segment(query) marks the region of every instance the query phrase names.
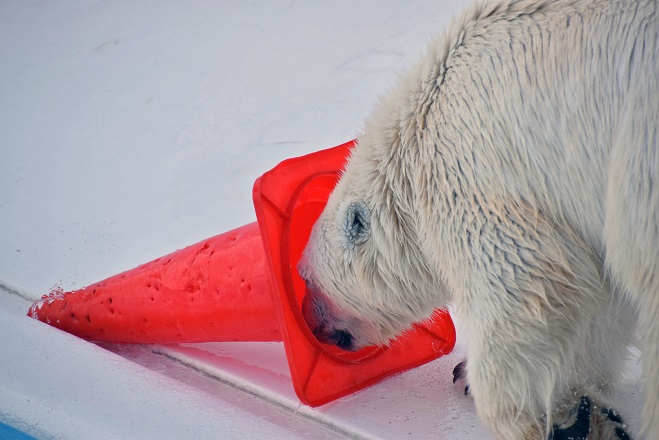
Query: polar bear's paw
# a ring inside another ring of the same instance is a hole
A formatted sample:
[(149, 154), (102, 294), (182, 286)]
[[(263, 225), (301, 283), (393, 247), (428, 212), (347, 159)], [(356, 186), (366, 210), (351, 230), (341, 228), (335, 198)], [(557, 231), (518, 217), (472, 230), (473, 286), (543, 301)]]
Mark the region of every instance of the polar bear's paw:
[(632, 440), (631, 436), (627, 431), (622, 419), (616, 411), (607, 407), (599, 407), (591, 402), (591, 399), (587, 396), (582, 396), (578, 407), (574, 410), (566, 423), (559, 425), (554, 425), (552, 433), (549, 435), (548, 440)]
[[(554, 425), (552, 432), (548, 435), (548, 440), (631, 440), (632, 436), (628, 433), (627, 428), (620, 415), (613, 409), (593, 402), (590, 397), (583, 395), (580, 400), (579, 405), (573, 408), (565, 423)], [(467, 361), (465, 360), (456, 365), (453, 371), (453, 383), (466, 379), (466, 371)], [(465, 384), (465, 395), (469, 395), (469, 384)]]
[[(453, 372), (453, 383), (457, 382), (464, 379), (466, 382), (466, 367), (467, 361), (463, 360), (454, 367)], [(467, 382), (464, 389), (464, 394), (469, 396), (469, 385)]]

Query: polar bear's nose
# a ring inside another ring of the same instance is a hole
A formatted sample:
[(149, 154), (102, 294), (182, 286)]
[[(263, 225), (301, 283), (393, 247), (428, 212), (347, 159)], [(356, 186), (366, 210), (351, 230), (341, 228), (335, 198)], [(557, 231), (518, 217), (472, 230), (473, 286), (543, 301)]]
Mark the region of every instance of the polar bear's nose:
[(355, 349), (353, 345), (354, 339), (353, 335), (349, 332), (345, 330), (334, 330), (329, 336), (331, 341), (341, 349), (351, 351)]

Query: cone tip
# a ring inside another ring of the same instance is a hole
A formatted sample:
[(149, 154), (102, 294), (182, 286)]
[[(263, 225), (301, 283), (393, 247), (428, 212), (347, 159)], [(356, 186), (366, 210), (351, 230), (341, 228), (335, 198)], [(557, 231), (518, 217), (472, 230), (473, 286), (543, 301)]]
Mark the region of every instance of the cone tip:
[(44, 294), (41, 298), (33, 303), (30, 307), (28, 311), (27, 316), (31, 317), (35, 319), (40, 320), (39, 313), (44, 304), (50, 304), (57, 299), (61, 298), (66, 294), (60, 286), (56, 285), (50, 290), (48, 294)]
[(28, 316), (35, 319), (39, 319), (38, 314), (38, 312), (41, 306), (41, 300), (32, 304), (28, 311), (27, 316)]

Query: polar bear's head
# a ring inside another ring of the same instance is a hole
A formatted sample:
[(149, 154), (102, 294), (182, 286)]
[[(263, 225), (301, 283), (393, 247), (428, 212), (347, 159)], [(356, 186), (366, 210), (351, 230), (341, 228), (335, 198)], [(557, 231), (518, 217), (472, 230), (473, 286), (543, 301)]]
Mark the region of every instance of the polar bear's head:
[(395, 158), (397, 146), (383, 143), (398, 141), (376, 130), (376, 136), (361, 137), (337, 186), (332, 193), (323, 212), (315, 224), (297, 270), (308, 285), (301, 310), (309, 327), (320, 342), (334, 344), (345, 350), (356, 350), (365, 346), (386, 344), (414, 323), (428, 318), (436, 306), (438, 284), (424, 257), (419, 237), (418, 216), (412, 203), (414, 188), (410, 187), (408, 169), (403, 158)]
[(301, 310), (311, 330), (319, 341), (334, 344), (346, 350), (355, 350), (371, 344), (386, 344), (414, 323), (429, 318), (435, 308), (448, 303), (449, 295), (441, 275), (442, 265), (436, 251), (438, 232), (436, 218), (437, 199), (444, 190), (443, 174), (434, 169), (436, 145), (436, 139), (423, 133), (424, 126), (435, 123), (428, 115), (428, 103), (435, 99), (437, 70), (449, 49), (440, 45), (439, 49), (403, 73), (397, 85), (381, 98), (351, 154), (345, 169), (324, 210), (314, 226), (298, 268), (308, 287)]

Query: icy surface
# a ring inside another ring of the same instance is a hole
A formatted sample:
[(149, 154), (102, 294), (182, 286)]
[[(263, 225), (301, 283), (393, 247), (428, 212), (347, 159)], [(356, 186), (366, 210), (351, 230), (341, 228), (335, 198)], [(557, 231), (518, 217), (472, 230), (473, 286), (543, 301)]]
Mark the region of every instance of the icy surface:
[[(46, 2), (26, 0), (0, 3), (0, 147), (0, 335), (0, 421), (41, 438), (215, 438), (404, 438), (481, 439), (490, 437), (477, 420), (472, 401), (450, 380), (452, 367), (463, 358), (463, 339), (452, 354), (318, 409), (300, 406), (294, 395), (281, 344), (207, 344), (161, 347), (92, 345), (26, 317), (29, 298), (36, 299), (53, 288), (76, 289), (254, 220), (250, 193), (254, 179), (284, 159), (342, 143), (355, 137), (375, 99), (392, 84), (398, 72), (417, 57), (431, 36), (441, 31), (468, 0), (375, 0), (359, 2), (283, 1), (218, 2), (213, 0), (106, 2), (95, 0)], [(641, 399), (636, 361), (628, 380), (614, 399), (635, 428)]]
[(72, 336), (25, 316), (27, 301), (5, 292), (0, 293), (0, 330), (4, 336), (0, 340), (0, 420), (38, 438), (99, 439), (119, 438), (123, 439), (288, 438), (335, 438), (335, 434), (319, 425), (276, 409), (267, 403), (227, 385), (189, 371), (161, 356), (154, 356), (149, 349), (141, 347), (116, 347), (117, 351), (129, 350), (132, 355), (140, 357), (142, 365)]

